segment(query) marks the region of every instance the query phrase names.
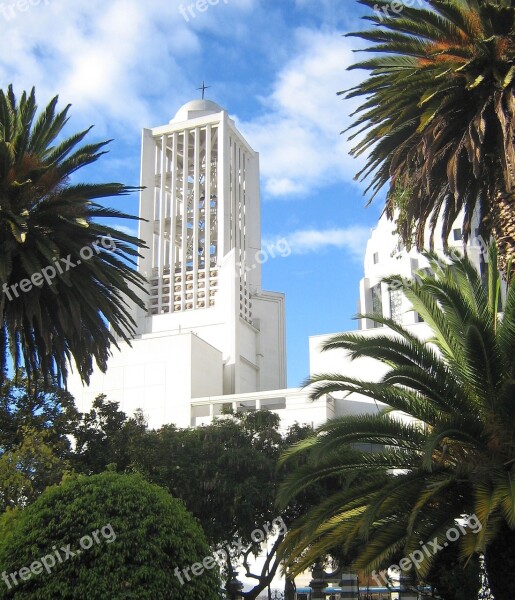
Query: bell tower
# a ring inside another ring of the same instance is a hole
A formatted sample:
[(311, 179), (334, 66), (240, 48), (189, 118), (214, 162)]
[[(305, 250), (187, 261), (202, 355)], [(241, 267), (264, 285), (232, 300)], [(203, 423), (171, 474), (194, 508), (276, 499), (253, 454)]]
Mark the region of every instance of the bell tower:
[(286, 385), (284, 296), (279, 293), (263, 291), (261, 287), (261, 256), (259, 156), (249, 145), (225, 110), (212, 101), (201, 99), (185, 103), (167, 125), (143, 130), (142, 145), (139, 237), (148, 245), (138, 263), (138, 269), (149, 282), (145, 309), (133, 308), (138, 331), (130, 347), (120, 341), (120, 351), (114, 350), (106, 374), (95, 372), (87, 389), (72, 380), (69, 387), (84, 411), (98, 394), (106, 394), (109, 399), (120, 402), (121, 409), (130, 414), (141, 407), (154, 427), (168, 422), (187, 427), (192, 423), (191, 403), (194, 399), (283, 389)]
[(232, 252), (241, 289), (240, 317), (252, 323), (252, 303), (250, 295), (261, 287), (260, 265), (251, 259), (260, 249), (259, 159), (238, 131), (224, 110), (210, 100), (195, 100), (183, 106), (168, 125), (143, 132), (142, 183), (146, 188), (141, 195), (140, 214), (146, 221), (141, 224), (140, 237), (146, 240), (150, 250), (138, 266), (151, 282), (148, 316), (157, 316), (209, 309), (226, 300), (221, 292), (221, 270), (225, 260)]

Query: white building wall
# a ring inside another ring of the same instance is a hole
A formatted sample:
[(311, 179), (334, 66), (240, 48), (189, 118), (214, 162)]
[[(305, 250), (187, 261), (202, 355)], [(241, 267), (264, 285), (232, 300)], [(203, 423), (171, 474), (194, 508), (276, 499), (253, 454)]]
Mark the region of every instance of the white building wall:
[[(388, 318), (393, 318), (422, 340), (427, 340), (431, 335), (431, 329), (420, 318), (404, 295), (399, 291), (392, 290), (382, 281), (385, 277), (396, 275), (408, 278), (415, 276), (417, 271), (428, 268), (430, 264), (423, 255), (414, 249), (406, 251), (395, 232), (395, 224), (383, 216), (373, 230), (367, 244), (364, 262), (364, 276), (360, 283), (360, 314), (379, 313)], [(322, 345), (336, 334), (325, 334), (310, 337), (309, 342), (310, 364), (310, 375), (334, 373), (367, 381), (379, 381), (387, 371), (387, 366), (376, 360), (362, 357), (352, 361), (345, 350), (333, 350), (322, 352)], [(381, 405), (363, 396), (356, 394), (345, 395), (341, 394), (332, 394), (335, 410), (335, 416), (365, 412), (375, 412), (381, 409)], [(482, 269), (482, 252), (485, 248), (485, 243), (474, 235), (465, 248), (461, 236), (461, 230), (457, 224), (451, 233), (449, 249), (467, 253), (478, 270)], [(363, 319), (359, 321), (360, 335), (366, 336), (385, 335), (394, 335), (392, 331), (376, 323), (371, 319)], [(444, 259), (444, 252), (442, 240), (435, 237), (434, 250)], [(457, 223), (462, 222), (459, 217)]]
[(142, 409), (149, 422), (150, 428), (159, 427), (166, 423), (175, 423), (179, 426), (188, 427), (190, 420), (190, 399), (199, 396), (223, 394), (222, 375), (222, 353), (192, 333), (178, 333), (172, 335), (148, 334), (135, 341), (131, 347), (124, 343), (120, 347), (120, 351), (115, 351), (109, 362), (109, 369), (105, 375), (95, 370), (89, 387), (83, 387), (76, 376), (71, 379), (69, 387), (75, 397), (78, 409), (83, 412), (89, 411), (94, 399), (104, 393), (109, 401), (119, 402), (121, 410), (131, 415), (138, 409)]
[[(284, 296), (261, 290), (261, 263), (258, 259), (261, 246), (259, 170), (259, 157), (240, 134), (226, 112), (212, 101), (199, 100), (185, 104), (168, 125), (142, 131), (140, 216), (139, 235), (147, 244), (137, 268), (149, 281), (146, 311), (133, 307), (137, 330), (131, 349), (123, 343), (121, 353), (114, 347), (106, 375), (94, 372), (89, 388), (84, 388), (76, 376), (70, 376), (69, 389), (79, 401), (81, 410), (87, 410), (95, 396), (101, 393), (120, 403), (128, 414), (141, 407), (154, 425), (172, 422), (189, 425), (189, 401), (199, 396), (245, 393), (281, 388), (286, 385)], [(204, 344), (183, 347), (184, 340), (197, 336)], [(145, 368), (155, 376), (145, 377)], [(144, 391), (154, 387), (154, 395)]]
[[(406, 250), (395, 232), (395, 223), (382, 216), (378, 223), (377, 227), (372, 230), (370, 239), (367, 244), (364, 262), (364, 277), (360, 283), (360, 310), (362, 314), (375, 312), (373, 296), (375, 291), (380, 289), (382, 312), (383, 316), (388, 317), (392, 316), (392, 308), (400, 299), (400, 303), (397, 307), (399, 320), (405, 324), (414, 324), (418, 322), (418, 317), (404, 297), (400, 298), (393, 292), (393, 299), (387, 284), (380, 282), (385, 276), (400, 275), (404, 277), (411, 277), (420, 269), (428, 268), (429, 264), (426, 258), (415, 249)], [(468, 255), (478, 270), (481, 270), (481, 251), (485, 243), (474, 235), (467, 245), (466, 250)], [(463, 252), (464, 248), (459, 225), (455, 225), (449, 240), (449, 249)], [(443, 243), (439, 237), (435, 237), (434, 249), (440, 256), (444, 257)], [(360, 329), (374, 328), (374, 322), (370, 319), (361, 319), (360, 324)], [(475, 223), (474, 233), (479, 223)], [(462, 222), (459, 217), (457, 223)]]
[[(222, 353), (196, 335), (192, 335), (191, 338), (191, 394), (190, 398), (197, 398), (216, 393), (220, 393), (223, 389), (223, 360)], [(189, 417), (189, 409), (188, 414), (183, 417), (183, 422), (187, 422), (187, 417)]]
[(253, 314), (255, 327), (259, 330), (257, 354), (260, 376), (258, 391), (282, 388), (286, 387), (287, 379), (285, 332), (285, 299), (283, 294), (262, 291), (253, 297)]
[(223, 411), (229, 409), (238, 412), (253, 410), (270, 410), (281, 417), (281, 427), (283, 431), (295, 423), (310, 425), (315, 428), (334, 417), (334, 408), (331, 399), (326, 398), (316, 401), (309, 400), (307, 391), (303, 389), (291, 388), (256, 393), (240, 394), (225, 396), (199, 398), (192, 401), (192, 413), (191, 426), (197, 426), (209, 424), (213, 418), (222, 415)]
[[(348, 352), (342, 349), (334, 349), (326, 352), (322, 351), (323, 344), (336, 334), (326, 334), (309, 337), (310, 365), (310, 376), (326, 373), (337, 374), (367, 381), (379, 381), (386, 373), (388, 369), (386, 365), (374, 359), (363, 357), (351, 360)], [(347, 394), (335, 392), (331, 394), (334, 405), (334, 411), (335, 417), (379, 412), (385, 406), (361, 394)], [(409, 330), (423, 340), (430, 338), (430, 329), (424, 322), (406, 326)], [(363, 330), (358, 333), (366, 337), (376, 336), (380, 333), (384, 335), (395, 335), (391, 330), (384, 328), (380, 332), (376, 329)]]

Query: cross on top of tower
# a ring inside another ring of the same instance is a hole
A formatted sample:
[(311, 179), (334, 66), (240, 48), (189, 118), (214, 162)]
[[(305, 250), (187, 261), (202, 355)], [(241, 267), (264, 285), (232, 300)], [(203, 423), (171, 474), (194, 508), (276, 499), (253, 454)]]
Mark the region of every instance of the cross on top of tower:
[(201, 87), (197, 88), (197, 90), (201, 90), (202, 92), (202, 99), (205, 99), (205, 90), (210, 88), (212, 86), (206, 86), (204, 80)]

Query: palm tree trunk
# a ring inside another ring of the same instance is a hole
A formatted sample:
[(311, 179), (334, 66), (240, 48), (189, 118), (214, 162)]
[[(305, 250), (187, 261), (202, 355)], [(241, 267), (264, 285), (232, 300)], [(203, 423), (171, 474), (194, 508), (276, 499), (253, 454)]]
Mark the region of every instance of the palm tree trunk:
[(499, 260), (499, 268), (505, 276), (510, 259), (515, 266), (515, 193), (499, 193), (492, 207), (492, 231), (497, 245)]
[(515, 530), (510, 529), (504, 521), (500, 530), (494, 541), (488, 546), (485, 555), (485, 565), (489, 580), (491, 590), (496, 600), (513, 600), (515, 587)]
[(496, 93), (495, 108), (502, 134), (499, 140), (498, 149), (501, 164), (504, 183), (504, 189), (500, 189), (492, 209), (492, 228), (498, 251), (499, 261), (499, 267), (502, 273), (507, 276), (507, 269), (510, 259), (515, 265), (515, 145), (514, 141), (515, 107), (515, 96), (512, 88), (504, 93)]

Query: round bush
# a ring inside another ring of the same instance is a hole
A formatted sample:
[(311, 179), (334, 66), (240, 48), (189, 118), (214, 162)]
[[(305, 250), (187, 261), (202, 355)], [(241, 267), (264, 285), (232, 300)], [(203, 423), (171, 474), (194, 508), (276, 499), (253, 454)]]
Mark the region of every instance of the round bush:
[(82, 477), (48, 489), (35, 503), (19, 513), (0, 541), (0, 598), (18, 600), (83, 599), (104, 600), (218, 600), (220, 584), (218, 571), (212, 560), (203, 561), (212, 554), (201, 528), (182, 503), (160, 487), (149, 483), (138, 475), (122, 475), (111, 472), (89, 477)]

